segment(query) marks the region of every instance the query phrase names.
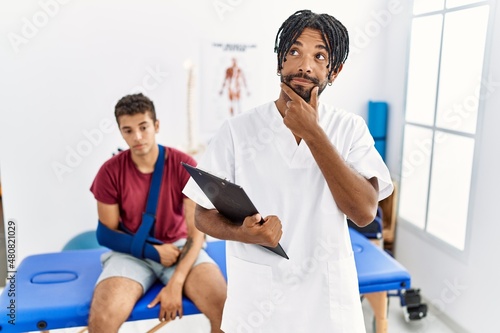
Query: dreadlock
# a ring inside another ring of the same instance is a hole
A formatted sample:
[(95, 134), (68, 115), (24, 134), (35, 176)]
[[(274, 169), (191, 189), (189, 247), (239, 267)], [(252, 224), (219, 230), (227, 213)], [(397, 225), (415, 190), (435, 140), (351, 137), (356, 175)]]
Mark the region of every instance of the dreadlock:
[(347, 30), (340, 21), (327, 14), (318, 14), (314, 13), (309, 10), (300, 10), (291, 15), (282, 25), (278, 31), (275, 41), (275, 53), (277, 53), (278, 63), (278, 70), (283, 69), (283, 63), (286, 62), (286, 56), (289, 50), (306, 27), (320, 31), (329, 56), (327, 65), (330, 69), (328, 77), (330, 79), (332, 73), (336, 73), (342, 64), (346, 61), (349, 51), (349, 38)]

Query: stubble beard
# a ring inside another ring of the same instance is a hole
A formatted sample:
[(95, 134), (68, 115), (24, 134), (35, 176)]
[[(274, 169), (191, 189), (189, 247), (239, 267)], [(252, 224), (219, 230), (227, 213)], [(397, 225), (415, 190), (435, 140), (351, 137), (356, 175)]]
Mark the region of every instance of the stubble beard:
[[(312, 89), (317, 86), (319, 87), (318, 96), (323, 92), (327, 84), (326, 80), (322, 83), (316, 78), (311, 77), (306, 74), (297, 73), (299, 74), (291, 74), (280, 77), (282, 83), (284, 83), (288, 86), (303, 99), (308, 103), (310, 102)], [(301, 86), (293, 86), (291, 82), (296, 77), (305, 79), (309, 80), (315, 85), (311, 89)]]

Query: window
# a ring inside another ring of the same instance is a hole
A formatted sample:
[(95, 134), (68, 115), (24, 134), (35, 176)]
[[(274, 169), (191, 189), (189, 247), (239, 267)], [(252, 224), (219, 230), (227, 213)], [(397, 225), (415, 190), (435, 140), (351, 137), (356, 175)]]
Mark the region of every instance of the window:
[(483, 64), (489, 15), (489, 2), (469, 0), (414, 0), (407, 84), (401, 184), (398, 215), (400, 219), (460, 250), (464, 250), (468, 220), (469, 196), (471, 185), (477, 122), (482, 98), (482, 83)]

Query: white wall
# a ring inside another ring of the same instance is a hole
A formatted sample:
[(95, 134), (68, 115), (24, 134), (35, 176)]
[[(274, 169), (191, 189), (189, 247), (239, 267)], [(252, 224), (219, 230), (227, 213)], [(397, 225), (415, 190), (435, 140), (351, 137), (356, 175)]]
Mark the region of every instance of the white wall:
[[(158, 142), (181, 148), (187, 144), (186, 123), (186, 88), (187, 74), (183, 66), (184, 60), (191, 59), (198, 68), (202, 60), (201, 45), (206, 41), (250, 41), (258, 44), (260, 55), (255, 61), (263, 75), (259, 83), (262, 103), (277, 97), (279, 90), (275, 58), (273, 51), (275, 35), (281, 23), (296, 10), (306, 7), (316, 11), (333, 13), (352, 31), (362, 31), (373, 19), (370, 15), (372, 9), (387, 6), (383, 0), (361, 6), (359, 1), (347, 4), (341, 1), (203, 1), (91, 1), (33, 0), (2, 2), (0, 10), (0, 46), (2, 56), (0, 90), (1, 101), (0, 152), (5, 219), (15, 219), (18, 225), (18, 255), (20, 259), (34, 253), (60, 250), (68, 239), (85, 230), (95, 228), (97, 217), (94, 199), (89, 191), (89, 187), (99, 167), (117, 148), (125, 146), (115, 126), (113, 107), (119, 98), (142, 87), (155, 103), (161, 124)], [(361, 38), (334, 87), (324, 92), (323, 101), (336, 104), (356, 113), (365, 115), (367, 100), (381, 96), (383, 75), (384, 35), (377, 31), (368, 39)]]
[[(489, 70), (487, 75), (490, 79), (490, 85), (482, 86), (491, 92), (484, 100), (484, 116), (478, 125), (478, 139), (471, 197), (470, 228), (466, 253), (460, 256), (429, 237), (424, 237), (412, 227), (400, 224), (397, 231), (396, 246), (397, 259), (411, 272), (413, 286), (421, 289), (427, 303), (433, 306), (437, 312), (422, 322), (419, 332), (427, 332), (432, 325), (436, 315), (445, 320), (451, 319), (456, 325), (455, 332), (489, 332), (498, 331), (497, 313), (500, 291), (495, 287), (500, 279), (500, 270), (496, 253), (496, 245), (500, 229), (498, 210), (500, 181), (497, 174), (500, 169), (500, 158), (498, 147), (500, 136), (498, 129), (500, 122), (500, 64), (494, 60), (500, 58), (500, 32), (493, 27), (492, 43), (487, 50), (487, 60), (485, 64)], [(386, 54), (388, 62), (386, 87), (384, 92), (393, 103), (392, 110), (399, 110), (390, 115), (394, 117), (390, 125), (389, 166), (393, 166), (393, 177), (399, 180), (401, 160), (401, 138), (404, 115), (398, 111), (404, 109), (405, 64), (395, 60), (395, 55), (405, 60), (407, 50), (395, 44), (398, 40), (403, 44), (404, 36), (408, 36), (408, 22), (399, 21), (390, 28), (389, 39), (394, 47), (389, 47)], [(500, 5), (492, 9), (492, 21), (500, 19)]]

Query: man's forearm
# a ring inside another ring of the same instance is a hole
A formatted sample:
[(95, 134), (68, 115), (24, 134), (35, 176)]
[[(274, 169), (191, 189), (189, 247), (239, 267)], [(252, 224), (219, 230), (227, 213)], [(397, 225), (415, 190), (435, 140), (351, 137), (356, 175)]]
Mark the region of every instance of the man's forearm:
[(216, 210), (214, 209), (208, 210), (198, 205), (197, 204), (195, 212), (195, 224), (198, 229), (203, 232), (211, 236), (219, 239), (240, 241), (245, 242), (245, 240), (241, 239), (240, 226), (233, 224)]
[(188, 274), (194, 263), (195, 263), (201, 249), (204, 241), (203, 234), (200, 233), (200, 235), (188, 236), (185, 244), (182, 249), (181, 253), (177, 262), (175, 270), (171, 280), (176, 280), (183, 283), (187, 277)]
[[(134, 236), (117, 230), (111, 229), (100, 221), (99, 220), (98, 225), (96, 232), (96, 236), (97, 240), (100, 245), (105, 246), (115, 251), (130, 254), (136, 256), (135, 252), (131, 250), (133, 239)], [(143, 243), (142, 255), (137, 257), (141, 259), (148, 258), (158, 262), (162, 262), (161, 261), (158, 251), (152, 245), (147, 242)]]
[(347, 164), (330, 141), (322, 129), (306, 141), (306, 142), (328, 185), (336, 204), (340, 210), (356, 223), (361, 226), (367, 225), (374, 220), (378, 203), (377, 184), (376, 180), (371, 182), (358, 173)]

